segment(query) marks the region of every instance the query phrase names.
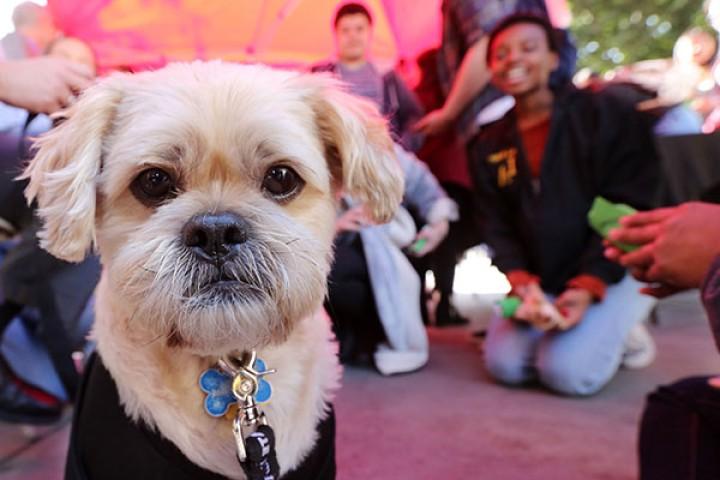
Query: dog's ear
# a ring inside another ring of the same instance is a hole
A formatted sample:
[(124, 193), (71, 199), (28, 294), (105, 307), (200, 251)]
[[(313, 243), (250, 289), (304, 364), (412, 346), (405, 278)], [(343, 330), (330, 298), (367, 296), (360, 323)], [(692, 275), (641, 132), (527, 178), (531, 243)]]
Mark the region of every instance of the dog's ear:
[(73, 262), (81, 261), (95, 241), (96, 185), (101, 163), (103, 140), (110, 130), (121, 93), (114, 83), (106, 81), (91, 87), (83, 93), (78, 101), (61, 115), (62, 123), (39, 139), (36, 145), (36, 154), (20, 178), (30, 180), (25, 192), (28, 203), (37, 200), (37, 212), (44, 225), (38, 234), (41, 246), (56, 257)]
[(389, 221), (402, 200), (404, 184), (402, 171), (394, 153), (393, 143), (387, 128), (387, 123), (370, 101), (350, 95), (338, 87), (338, 83), (324, 76), (314, 75), (312, 79), (316, 86), (311, 102), (315, 114), (319, 133), (325, 148), (325, 152), (333, 178), (350, 196), (366, 205), (374, 220), (380, 223)]

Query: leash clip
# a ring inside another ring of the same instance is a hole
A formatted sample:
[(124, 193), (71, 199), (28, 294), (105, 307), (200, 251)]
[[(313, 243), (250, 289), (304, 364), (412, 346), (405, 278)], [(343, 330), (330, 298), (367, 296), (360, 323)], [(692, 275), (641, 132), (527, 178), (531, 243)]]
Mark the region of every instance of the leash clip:
[(237, 455), (240, 462), (245, 462), (247, 458), (246, 438), (255, 431), (259, 425), (268, 425), (264, 412), (260, 411), (251, 396), (249, 404), (243, 405), (239, 405), (238, 411), (233, 423), (233, 432), (235, 437), (237, 449)]
[(219, 360), (219, 364), (222, 369), (233, 375), (232, 386), (232, 392), (237, 401), (238, 410), (233, 423), (233, 432), (236, 442), (238, 459), (241, 463), (246, 461), (247, 457), (246, 438), (257, 430), (258, 425), (268, 425), (265, 414), (259, 407), (256, 399), (260, 386), (260, 381), (263, 376), (277, 372), (273, 369), (259, 371), (255, 369), (257, 356), (255, 351), (246, 352), (242, 354), (241, 358), (227, 356)]

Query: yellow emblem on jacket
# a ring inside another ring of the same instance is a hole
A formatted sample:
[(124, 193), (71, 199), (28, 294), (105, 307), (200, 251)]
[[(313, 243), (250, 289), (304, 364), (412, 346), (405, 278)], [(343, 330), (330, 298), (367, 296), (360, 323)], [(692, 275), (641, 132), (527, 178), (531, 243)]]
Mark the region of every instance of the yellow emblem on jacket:
[(517, 174), (517, 148), (511, 147), (489, 155), (487, 161), (491, 164), (498, 164), (498, 174), (497, 183), (499, 188), (503, 188), (511, 184)]

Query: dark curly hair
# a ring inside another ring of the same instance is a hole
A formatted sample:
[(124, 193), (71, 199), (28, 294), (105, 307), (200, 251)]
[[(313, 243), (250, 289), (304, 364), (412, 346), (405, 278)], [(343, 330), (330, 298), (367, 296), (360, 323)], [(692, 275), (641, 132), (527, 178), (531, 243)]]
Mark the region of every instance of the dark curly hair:
[(519, 11), (508, 16), (499, 21), (490, 33), (486, 55), (486, 61), (490, 64), (492, 46), (497, 36), (505, 30), (514, 25), (523, 23), (524, 24), (528, 23), (538, 25), (544, 30), (546, 37), (548, 46), (551, 51), (557, 53), (559, 52), (559, 42), (554, 28), (547, 17), (533, 12), (525, 12)]

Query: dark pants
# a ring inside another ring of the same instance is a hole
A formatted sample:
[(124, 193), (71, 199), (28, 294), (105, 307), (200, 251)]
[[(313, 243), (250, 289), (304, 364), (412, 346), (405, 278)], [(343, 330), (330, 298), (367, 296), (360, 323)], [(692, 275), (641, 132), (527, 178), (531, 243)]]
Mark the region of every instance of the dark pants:
[(22, 173), (25, 161), (28, 157), (29, 141), (23, 137), (21, 131), (14, 131), (10, 132), (0, 132), (0, 218), (11, 224), (16, 229), (25, 228), (32, 220), (32, 210), (27, 204), (23, 193), (28, 181), (18, 181), (14, 179)]
[(24, 307), (38, 308), (41, 320), (34, 331), (46, 346), (70, 399), (75, 396), (80, 379), (70, 354), (85, 342), (86, 331), (79, 328), (78, 322), (99, 278), (101, 268), (97, 258), (89, 257), (82, 262), (73, 264), (59, 260), (40, 248), (36, 235), (39, 228), (39, 221), (33, 218), (33, 209), (27, 205), (22, 192), (28, 182), (13, 181), (20, 172), (30, 143), (18, 133), (0, 133), (0, 217), (11, 224), (21, 234), (20, 238), (5, 255), (0, 255), (0, 339), (7, 326)]
[(640, 480), (720, 480), (720, 389), (713, 388), (708, 383), (708, 377), (694, 377), (681, 380), (669, 386), (663, 386), (648, 396), (642, 420), (639, 442), (640, 466)]
[(340, 360), (345, 363), (358, 361), (372, 354), (378, 344), (386, 338), (376, 308), (369, 277), (361, 239), (357, 233), (339, 235), (335, 243), (335, 259), (328, 280), (328, 297), (325, 306), (333, 322), (333, 328), (340, 345)]

